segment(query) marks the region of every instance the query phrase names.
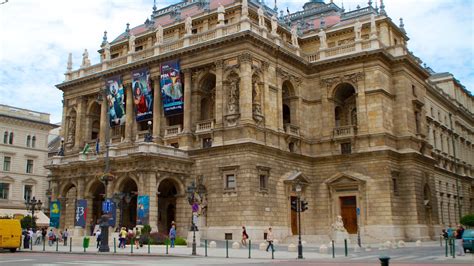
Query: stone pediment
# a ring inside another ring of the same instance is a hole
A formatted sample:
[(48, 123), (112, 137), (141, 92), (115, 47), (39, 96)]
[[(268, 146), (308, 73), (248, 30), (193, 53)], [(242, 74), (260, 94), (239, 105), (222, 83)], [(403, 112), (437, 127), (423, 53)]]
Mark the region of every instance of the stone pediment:
[(15, 180), (12, 178), (8, 176), (3, 176), (5, 177), (0, 177), (0, 181), (6, 182), (9, 183), (13, 183)]
[(306, 184), (310, 183), (308, 178), (300, 171), (295, 171), (297, 170), (286, 173), (284, 176), (284, 182), (287, 183), (295, 183), (298, 181), (302, 184)]
[(37, 182), (36, 180), (32, 178), (28, 178), (28, 179), (22, 181), (22, 183), (31, 184), (36, 184)]
[(340, 172), (335, 174), (326, 180), (325, 183), (329, 185), (340, 184), (360, 183), (364, 183), (370, 180), (371, 178), (363, 174), (351, 171), (343, 171), (345, 172)]

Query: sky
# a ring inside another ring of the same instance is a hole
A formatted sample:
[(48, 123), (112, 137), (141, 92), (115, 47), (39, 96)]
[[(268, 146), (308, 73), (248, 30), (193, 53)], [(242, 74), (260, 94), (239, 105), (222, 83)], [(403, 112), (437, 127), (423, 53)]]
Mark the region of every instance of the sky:
[[(92, 64), (98, 63), (99, 59), (97, 51), (100, 47), (104, 30), (107, 30), (109, 42), (124, 31), (128, 22), (133, 27), (143, 23), (151, 14), (154, 0), (7, 0), (0, 0), (0, 104), (4, 104), (36, 111), (50, 113), (52, 123), (61, 122), (62, 104), (62, 92), (54, 86), (64, 81), (68, 52), (73, 54), (73, 69), (78, 69), (81, 62), (84, 49), (88, 50)], [(384, 0), (386, 12), (398, 26), (398, 18), (403, 17), (406, 31), (409, 38), (408, 48), (436, 72), (451, 72), (474, 95), (474, 0)], [(289, 8), (290, 12), (297, 12), (307, 0), (277, 0), (277, 6), (281, 9)], [(334, 0), (339, 7), (343, 1), (345, 10), (354, 10), (358, 5), (366, 7), (368, 0)], [(179, 0), (156, 0), (158, 8), (163, 8)], [(268, 5), (273, 6), (275, 0), (265, 0)]]

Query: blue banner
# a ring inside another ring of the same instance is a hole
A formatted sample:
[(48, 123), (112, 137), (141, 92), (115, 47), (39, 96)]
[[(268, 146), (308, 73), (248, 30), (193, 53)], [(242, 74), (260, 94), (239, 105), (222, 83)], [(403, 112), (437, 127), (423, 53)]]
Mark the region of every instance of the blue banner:
[[(160, 69), (161, 76), (160, 77), (160, 81), (162, 100), (164, 112), (165, 116), (179, 114), (183, 112), (184, 97), (183, 96), (183, 85), (180, 72), (180, 66), (178, 60), (173, 60), (161, 64)], [(184, 89), (190, 89), (189, 87)]]
[(148, 69), (140, 69), (132, 72), (132, 89), (134, 102), (136, 113), (136, 121), (142, 121), (147, 120), (152, 118), (153, 112), (153, 93), (151, 83), (150, 74)]
[(115, 76), (106, 80), (106, 95), (108, 106), (108, 111), (110, 123), (110, 126), (124, 125), (126, 116), (125, 115), (125, 90), (124, 90), (121, 76)]
[(83, 199), (79, 200), (77, 200), (76, 205), (75, 224), (75, 226), (79, 226), (85, 228), (86, 226), (87, 205), (87, 200)]
[(52, 201), (50, 205), (50, 227), (59, 228), (60, 222), (60, 202), (58, 201)]
[(149, 224), (149, 196), (147, 195), (141, 195), (143, 196), (138, 196), (137, 203), (137, 225), (144, 225)]
[(115, 227), (116, 219), (116, 206), (115, 202), (111, 199), (107, 199), (103, 202), (102, 207), (102, 209), (103, 213), (108, 214), (109, 214), (109, 226), (114, 227)]

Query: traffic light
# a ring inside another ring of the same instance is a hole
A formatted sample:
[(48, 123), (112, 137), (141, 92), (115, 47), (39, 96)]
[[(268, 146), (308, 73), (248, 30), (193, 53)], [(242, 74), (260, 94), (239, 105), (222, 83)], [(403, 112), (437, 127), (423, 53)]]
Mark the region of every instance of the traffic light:
[(301, 212), (303, 212), (308, 209), (308, 202), (303, 200), (301, 202)]
[(297, 199), (292, 199), (291, 202), (291, 208), (292, 210), (297, 211), (298, 207), (297, 209)]

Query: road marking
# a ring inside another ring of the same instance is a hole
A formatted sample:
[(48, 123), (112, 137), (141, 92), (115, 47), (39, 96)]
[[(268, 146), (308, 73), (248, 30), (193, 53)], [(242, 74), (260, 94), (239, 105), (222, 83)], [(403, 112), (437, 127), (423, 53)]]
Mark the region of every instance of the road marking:
[(0, 261), (0, 264), (4, 263), (19, 262), (29, 261), (33, 261), (33, 259), (22, 259), (20, 260), (14, 260)]

